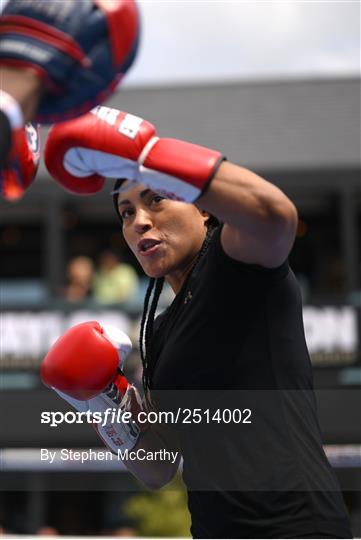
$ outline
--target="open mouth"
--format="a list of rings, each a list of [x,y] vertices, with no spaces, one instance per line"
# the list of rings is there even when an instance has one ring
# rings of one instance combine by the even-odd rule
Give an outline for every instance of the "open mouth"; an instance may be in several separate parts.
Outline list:
[[[138,247],[139,252],[143,255],[147,255],[156,252],[160,243],[162,243],[158,240],[152,239],[144,239],[139,242]]]

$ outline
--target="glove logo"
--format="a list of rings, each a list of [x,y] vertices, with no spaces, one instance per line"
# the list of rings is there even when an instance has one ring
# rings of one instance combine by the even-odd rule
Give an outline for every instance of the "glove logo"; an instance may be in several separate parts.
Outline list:
[[[143,121],[143,119],[134,115],[127,113],[124,118],[121,122],[118,129],[119,133],[133,140],[135,139],[138,134],[141,125]],[[104,106],[98,106],[89,111],[93,114],[109,125],[114,126],[120,113],[120,111],[116,109]]]
[[[130,114],[126,114],[125,118],[123,120],[120,124],[119,128],[119,132],[125,136],[131,139],[135,139],[139,131],[141,125],[143,121],[143,119],[134,115]]]
[[[51,54],[47,51],[33,45],[29,46],[28,44],[20,43],[9,40],[4,39],[0,45],[0,49],[1,53],[6,54],[10,54],[12,53],[20,55],[27,53],[33,62],[46,63],[51,60]]]
[[[40,143],[39,132],[30,122],[25,125],[25,128],[27,139],[28,144],[31,150],[34,154],[39,154],[40,150]]]
[[[186,296],[184,300],[184,305],[188,304],[192,299],[192,295],[191,291],[188,291]]]
[[[111,439],[114,444],[118,446],[122,446],[123,445],[125,441],[120,438],[115,430],[112,426],[106,426],[104,429],[105,432],[107,436]]]
[[[114,126],[118,117],[120,113],[120,111],[119,110],[103,106],[98,106],[94,108],[90,111],[90,112],[111,126]]]

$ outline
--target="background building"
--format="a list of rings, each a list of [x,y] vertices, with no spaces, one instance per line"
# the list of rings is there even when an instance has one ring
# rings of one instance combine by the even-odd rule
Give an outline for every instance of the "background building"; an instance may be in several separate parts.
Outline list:
[[[361,359],[359,350],[361,321],[361,257],[360,240],[361,218],[360,161],[360,81],[355,78],[324,79],[139,88],[121,91],[107,104],[145,118],[154,123],[160,136],[171,136],[219,149],[232,161],[252,169],[282,188],[298,207],[300,219],[297,238],[289,259],[303,290],[305,331],[314,366],[321,426],[331,462],[335,465],[352,516],[355,535],[360,535],[361,425],[360,408]],[[1,409],[3,413],[0,440],[2,450],[0,510],[0,521],[16,532],[32,532],[49,520],[65,533],[96,533],[106,528],[118,513],[121,501],[141,487],[118,464],[90,463],[81,466],[69,463],[50,468],[40,460],[40,448],[99,448],[98,439],[88,426],[64,426],[54,429],[40,423],[41,410],[67,410],[63,403],[40,383],[38,375],[39,362],[53,341],[69,326],[83,320],[109,321],[136,336],[144,281],[138,264],[125,248],[110,197],[112,181],[95,197],[78,197],[68,194],[50,178],[42,165],[35,183],[19,204],[0,202],[0,234],[3,255],[0,272],[2,318],[1,333]],[[68,260],[80,254],[95,261],[100,253],[110,247],[124,261],[135,266],[140,278],[140,291],[126,304],[100,306],[89,296],[77,304],[65,301],[63,294]],[[129,364],[130,376],[139,377],[139,361],[136,351]]]

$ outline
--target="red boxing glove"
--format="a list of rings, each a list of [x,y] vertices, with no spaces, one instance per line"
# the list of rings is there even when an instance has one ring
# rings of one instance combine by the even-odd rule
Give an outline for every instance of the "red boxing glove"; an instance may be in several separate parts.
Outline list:
[[[141,408],[141,400],[134,386],[130,385],[121,370],[124,361],[132,347],[130,340],[124,332],[110,326],[102,327],[99,323],[92,321],[79,324],[68,330],[62,337],[57,340],[44,359],[41,365],[41,378],[44,384],[52,388],[64,399],[80,412],[87,412],[96,413],[102,417],[99,422],[93,424],[98,434],[106,445],[115,453],[120,449],[131,449],[136,444],[141,428],[137,423],[137,418]],[[122,412],[130,412],[133,420],[128,422],[114,421],[114,416],[106,414],[107,409],[113,410],[120,408]]]
[[[141,118],[117,110],[102,106],[79,118],[53,127],[49,133],[44,152],[45,162],[50,174],[64,187],[77,194],[92,194],[102,189],[106,177],[127,179],[144,185],[170,199],[193,202],[202,194],[224,157],[217,151],[174,139],[160,139],[155,136],[155,127]]]
[[[87,114],[76,119],[53,126],[49,132],[44,149],[44,160],[49,173],[64,187],[75,194],[90,194],[100,191],[104,185],[105,177],[125,177],[135,181],[138,175],[137,160],[147,142],[155,135],[155,127],[142,119],[107,107],[97,107]]]
[[[41,365],[41,378],[46,385],[57,389],[78,400],[88,400],[100,393],[113,382],[123,395],[128,385],[124,376],[118,374],[118,367],[122,366],[125,359],[132,347],[130,340],[126,334],[116,329],[111,328],[107,331],[97,322],[92,321],[79,324],[71,328],[61,337],[56,341],[44,359]]]
[[[40,157],[40,126],[28,123],[23,126],[23,120],[21,110],[13,98],[2,90],[1,95],[1,109],[8,117],[11,130],[11,150],[5,162],[5,166],[0,170],[0,187],[2,196],[9,201],[14,201],[22,197],[25,191],[34,180],[38,168]]]

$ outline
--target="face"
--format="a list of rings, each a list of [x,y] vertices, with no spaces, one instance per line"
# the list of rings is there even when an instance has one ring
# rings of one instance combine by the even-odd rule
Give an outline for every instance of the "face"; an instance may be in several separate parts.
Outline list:
[[[209,215],[200,211],[195,205],[168,200],[141,185],[127,189],[125,183],[124,190],[118,196],[118,202],[119,212],[123,221],[123,232],[125,240],[137,258],[145,273],[151,277],[165,277],[172,287],[176,290],[192,264],[200,249],[206,234],[206,222]]]

